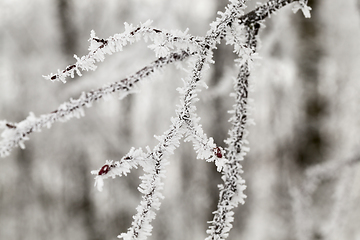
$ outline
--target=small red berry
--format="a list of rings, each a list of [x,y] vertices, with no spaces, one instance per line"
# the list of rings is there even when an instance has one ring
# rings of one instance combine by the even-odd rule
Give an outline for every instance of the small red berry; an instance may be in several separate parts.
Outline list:
[[[217,148],[214,148],[214,152],[215,154],[218,158],[222,158],[222,153],[220,148],[219,147],[215,147]]]
[[[109,172],[111,168],[110,167],[110,166],[106,164],[106,165],[103,166],[98,173],[98,175],[103,175]]]

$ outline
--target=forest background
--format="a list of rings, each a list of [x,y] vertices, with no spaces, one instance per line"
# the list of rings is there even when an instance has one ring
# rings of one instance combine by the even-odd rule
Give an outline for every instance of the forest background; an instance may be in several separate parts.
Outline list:
[[[306,19],[301,13],[293,14],[289,5],[265,21],[266,27],[260,31],[261,44],[258,52],[262,59],[258,60],[251,76],[253,107],[252,116],[257,124],[249,128],[250,152],[243,163],[248,197],[245,204],[236,209],[234,227],[228,239],[360,239],[360,170],[359,165],[360,117],[360,2],[355,0],[311,0],[308,5],[312,7],[312,18]],[[85,112],[85,117],[55,124],[51,129],[32,134],[25,150],[17,149],[0,161],[0,239],[112,239],[128,228],[140,198],[137,188],[141,169],[124,178],[106,181],[103,193],[96,191],[90,171],[102,165],[105,159],[119,160],[132,146],[154,146],[156,142],[152,135],[164,133],[177,103],[176,88],[182,85],[181,78],[186,74],[173,66],[168,67],[141,86],[139,93],[131,95],[120,101],[116,97],[97,103]],[[95,72],[84,73],[84,77],[71,80],[65,85],[44,80],[41,76],[74,63],[73,54],[81,56],[87,53],[89,33],[93,28],[99,36],[104,38],[123,31],[125,22],[137,24],[152,18],[154,27],[184,30],[189,27],[190,34],[204,36],[219,9],[223,10],[228,1],[212,0],[183,1],[165,0],[104,1],[36,0],[0,0],[0,118],[17,123],[27,117],[30,111],[38,115],[50,112],[72,97],[78,97],[81,92],[101,87],[105,83],[117,81],[134,72],[155,59],[153,52],[140,42],[128,47],[122,52],[108,57]],[[167,169],[163,203],[155,221],[152,239],[203,239],[217,202],[220,177],[214,165],[197,160],[191,145],[185,142],[174,154]],[[227,137],[229,111],[233,103],[229,96],[232,86],[231,77],[236,75],[232,48],[222,44],[214,54],[215,63],[205,76],[209,89],[200,93],[200,101],[197,105],[204,129],[220,146]],[[250,0],[247,9],[252,10],[256,4]]]

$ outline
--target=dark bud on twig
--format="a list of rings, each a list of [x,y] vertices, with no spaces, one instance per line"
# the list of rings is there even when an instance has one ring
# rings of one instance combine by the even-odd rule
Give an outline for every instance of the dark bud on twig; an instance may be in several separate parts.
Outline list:
[[[106,164],[106,165],[103,166],[98,173],[98,175],[104,175],[108,173],[111,169],[111,167],[110,166]]]
[[[218,158],[222,158],[223,157],[221,149],[218,147],[214,148],[213,150],[215,154]]]

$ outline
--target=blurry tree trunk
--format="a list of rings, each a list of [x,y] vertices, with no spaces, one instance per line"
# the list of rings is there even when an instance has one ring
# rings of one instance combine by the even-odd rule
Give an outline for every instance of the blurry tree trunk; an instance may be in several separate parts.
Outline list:
[[[66,56],[67,58],[72,59],[73,55],[77,52],[78,43],[77,42],[78,36],[76,27],[75,23],[76,23],[73,18],[74,13],[74,9],[72,6],[72,1],[70,0],[57,0],[57,7],[60,26],[61,40],[61,47],[62,51]]]
[[[328,101],[325,96],[319,92],[321,81],[325,81],[321,77],[320,73],[321,69],[321,62],[324,56],[325,49],[322,39],[323,35],[321,18],[320,14],[321,4],[322,0],[309,0],[309,4],[312,8],[311,15],[311,21],[300,16],[297,16],[295,24],[298,33],[297,40],[297,53],[295,57],[300,84],[303,91],[301,98],[302,106],[302,114],[301,119],[298,123],[299,125],[295,132],[293,147],[293,156],[294,166],[290,168],[290,173],[292,184],[295,188],[289,191],[296,191],[293,200],[297,210],[295,209],[294,221],[297,234],[297,239],[323,239],[321,228],[324,222],[321,215],[327,214],[329,207],[330,200],[325,192],[329,190],[330,185],[326,184],[318,187],[317,192],[322,194],[314,194],[306,192],[302,187],[306,180],[304,173],[306,169],[314,165],[325,161],[328,156],[329,139],[327,139],[324,131],[324,127],[326,123]],[[314,215],[315,211],[323,214],[318,214]]]
[[[71,217],[74,213],[74,218],[80,217],[82,220],[83,226],[88,240],[102,240],[104,235],[101,232],[97,226],[97,220],[94,202],[90,194],[90,191],[93,185],[92,182],[92,178],[89,174],[90,170],[88,161],[89,157],[84,150],[80,149],[81,152],[77,153],[78,155],[77,161],[74,165],[72,173],[75,178],[73,182],[77,184],[76,189],[76,193],[72,194],[73,199],[71,199],[68,206],[69,214]]]
[[[33,191],[37,186],[35,186],[32,177],[32,164],[34,160],[31,148],[28,148],[27,151],[19,150],[17,152],[16,158],[17,168],[19,172],[17,180],[16,189],[14,189],[15,195],[14,203],[15,207],[15,211],[17,215],[16,220],[16,228],[17,230],[14,239],[26,239],[26,234],[31,228],[28,223],[31,212],[29,208],[32,201],[35,201]]]
[[[90,169],[86,149],[83,149],[81,144],[75,151],[78,157],[70,174],[75,179],[72,181],[76,183],[76,189],[67,203],[67,209],[69,212],[69,216],[82,219],[82,224],[88,240],[98,240],[102,239],[101,234],[96,227],[96,214],[93,199],[90,194],[90,186],[92,186],[92,179],[89,175]],[[57,8],[60,32],[61,52],[68,59],[72,59],[74,54],[76,54],[78,46],[78,31],[76,27],[76,22],[74,19],[75,10],[73,6],[73,2],[70,0],[57,0]],[[74,146],[79,145],[74,140]]]
[[[318,13],[320,9],[319,6],[320,0],[310,0],[309,4],[312,8],[312,20],[307,19],[302,16],[297,16],[298,42],[298,52],[296,59],[298,66],[299,79],[302,83],[303,95],[302,97],[304,106],[303,124],[299,128],[296,134],[296,141],[294,151],[295,163],[301,168],[305,168],[316,163],[324,161],[324,157],[326,145],[326,141],[321,131],[321,128],[324,122],[324,118],[326,117],[326,100],[319,92],[319,83],[321,80],[319,74],[320,70],[319,66],[323,55],[324,49],[322,49],[320,17]]]

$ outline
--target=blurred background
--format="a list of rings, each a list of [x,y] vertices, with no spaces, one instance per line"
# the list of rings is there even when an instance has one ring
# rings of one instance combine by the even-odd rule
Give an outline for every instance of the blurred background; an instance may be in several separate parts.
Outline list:
[[[253,106],[252,116],[257,125],[249,128],[250,152],[243,163],[248,195],[246,203],[236,209],[234,226],[228,239],[260,240],[325,239],[360,239],[360,168],[358,163],[360,139],[360,2],[356,0],[309,0],[312,10],[312,19],[305,19],[301,13],[293,14],[289,5],[265,21],[266,26],[260,33],[259,55],[263,58],[257,62],[251,77]],[[86,240],[115,239],[118,234],[128,229],[141,197],[137,189],[141,169],[135,170],[126,177],[105,181],[104,191],[100,193],[93,187],[94,181],[90,171],[99,168],[107,159],[118,160],[133,147],[153,146],[157,143],[153,135],[160,135],[169,127],[178,99],[176,90],[186,73],[169,65],[151,80],[142,84],[138,93],[119,101],[116,96],[106,101],[101,101],[85,111],[85,117],[55,124],[52,128],[31,134],[25,150],[14,149],[9,157],[0,160],[0,239],[14,240],[33,239],[63,239]],[[78,97],[81,92],[99,88],[106,83],[122,79],[155,59],[153,52],[142,42],[126,47],[123,52],[107,57],[95,72],[86,72],[82,78],[69,79],[67,84],[48,82],[41,77],[75,62],[73,54],[81,56],[87,53],[90,30],[94,30],[101,39],[124,31],[124,22],[136,24],[151,19],[157,28],[188,30],[193,35],[204,36],[217,11],[222,10],[228,1],[222,0],[86,0],[0,0],[0,119],[15,122],[23,120],[31,111],[38,115],[51,112],[67,99]],[[165,198],[154,222],[153,234],[149,239],[203,239],[217,202],[220,177],[213,165],[196,159],[190,143],[183,143],[171,158],[164,189]],[[201,100],[197,105],[202,124],[208,135],[214,137],[217,144],[223,146],[229,127],[227,111],[232,108],[232,79],[237,71],[233,63],[235,57],[230,46],[219,45],[214,56],[215,64],[204,76],[210,88],[200,94]],[[255,1],[248,1],[248,11],[255,7]]]

